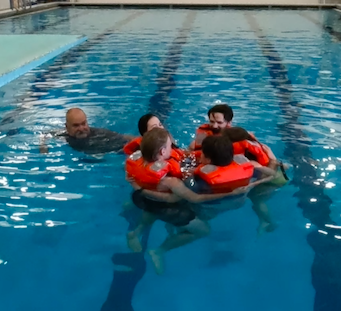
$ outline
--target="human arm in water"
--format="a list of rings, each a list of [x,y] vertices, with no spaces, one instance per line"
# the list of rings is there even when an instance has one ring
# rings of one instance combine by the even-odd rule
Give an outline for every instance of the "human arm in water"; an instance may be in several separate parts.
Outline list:
[[[64,132],[61,130],[51,130],[53,131],[43,133],[40,135],[40,139],[39,152],[42,153],[47,153],[49,152],[47,144],[47,140],[54,137],[58,137],[58,136],[62,137],[64,136]]]
[[[49,151],[47,146],[46,143],[47,138],[46,135],[42,134],[40,137],[40,139],[39,152],[43,154],[48,153]]]
[[[226,197],[231,196],[237,195],[245,193],[249,190],[250,186],[242,187],[236,189],[232,192],[228,193],[216,194],[198,194],[189,189],[185,185],[180,179],[173,177],[166,177],[161,181],[160,185],[164,190],[168,189],[172,191],[172,193],[166,193],[148,190],[143,189],[142,193],[144,196],[152,198],[161,201],[172,203],[176,202],[183,199],[189,202],[194,203],[199,203],[221,199]]]
[[[257,171],[261,173],[261,176],[259,180],[251,184],[255,185],[254,186],[259,184],[271,181],[275,176],[276,174],[276,170],[271,167],[268,167],[260,165],[258,162],[254,161],[250,161],[250,162],[254,167],[255,171]]]
[[[130,141],[137,138],[138,137],[133,135],[127,134],[122,134],[122,137],[128,141]]]
[[[244,187],[237,188],[233,191],[228,193],[212,194],[198,194],[189,189],[185,185],[180,179],[173,177],[167,177],[162,180],[159,185],[159,190],[164,191],[170,190],[172,193],[153,191],[144,189],[141,193],[145,196],[157,200],[170,203],[173,203],[183,199],[192,203],[199,203],[221,199],[229,196],[233,196],[245,193],[255,186],[269,181],[273,179],[276,173],[276,171],[270,168],[262,166],[257,162],[251,161],[255,169],[261,173],[262,173],[262,178]],[[130,182],[134,189],[137,190],[141,189],[133,179],[127,178],[128,182]]]
[[[188,149],[190,151],[194,151],[195,149],[195,141],[192,141],[189,146]]]
[[[177,180],[174,184],[171,189],[173,193],[160,192],[143,189],[142,195],[160,201],[169,203],[173,203],[177,202],[182,199],[186,200],[192,203],[202,203],[207,201],[211,201],[225,198],[231,196],[235,196],[246,193],[254,187],[258,185],[269,181],[273,179],[273,175],[269,176],[261,179],[251,183],[247,186],[238,188],[233,191],[228,193],[218,194],[198,194],[194,192],[189,189],[183,184],[181,180],[173,178]],[[260,169],[260,171],[272,174],[271,170],[264,170]],[[137,186],[136,191],[141,188]]]

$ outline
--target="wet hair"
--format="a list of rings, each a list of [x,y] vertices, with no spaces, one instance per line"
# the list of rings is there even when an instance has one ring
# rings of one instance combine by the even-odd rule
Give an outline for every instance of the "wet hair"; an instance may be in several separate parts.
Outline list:
[[[158,160],[158,155],[160,150],[166,145],[169,135],[168,131],[164,129],[160,128],[154,128],[150,131],[146,132],[143,136],[141,144],[141,150],[143,158],[148,162],[154,162]]]
[[[223,136],[229,139],[232,143],[239,142],[245,140],[254,141],[258,141],[250,135],[246,130],[240,127],[230,127],[232,128],[227,128],[222,130],[222,136]],[[257,157],[253,154],[247,150],[245,150],[245,154],[244,154],[249,160],[253,161],[257,161]]]
[[[154,114],[150,113],[144,115],[139,119],[138,124],[138,128],[139,132],[141,135],[142,137],[147,131],[148,123],[151,118],[156,117]]]
[[[231,122],[233,118],[233,111],[231,107],[229,105],[225,104],[220,104],[213,106],[208,112],[208,117],[210,117],[210,115],[216,113],[220,113],[224,115],[224,119],[228,122]]]
[[[208,158],[211,160],[211,164],[218,166],[226,166],[230,164],[233,160],[233,146],[231,141],[225,136],[208,136],[203,140],[202,145],[202,151],[206,158]]]
[[[232,143],[241,141],[246,140],[255,141],[255,139],[244,129],[240,127],[232,127],[230,128],[226,128],[221,131],[222,135],[228,138],[229,138]]]

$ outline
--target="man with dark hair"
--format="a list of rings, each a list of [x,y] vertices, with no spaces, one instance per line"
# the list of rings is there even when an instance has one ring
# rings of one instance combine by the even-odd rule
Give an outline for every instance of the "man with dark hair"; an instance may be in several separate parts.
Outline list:
[[[221,132],[219,131],[223,128],[230,127],[232,124],[232,120],[234,115],[232,109],[229,105],[225,104],[218,104],[209,109],[208,113],[209,121],[210,119],[210,124],[212,129],[216,129],[215,131]]]
[[[194,141],[190,144],[189,149],[192,150],[197,150],[201,149],[201,145],[203,140],[208,136],[220,134],[221,130],[228,127],[232,127],[233,112],[232,108],[226,104],[218,104],[209,109],[208,113],[209,123],[201,125],[196,131],[196,136]]]
[[[124,145],[129,141],[134,138],[134,136],[122,134],[106,129],[89,127],[86,115],[82,109],[78,108],[72,108],[67,111],[66,116],[65,131],[59,134],[55,132],[50,133],[49,137],[63,137],[73,149],[88,154],[100,154],[110,152],[118,152],[122,151]],[[41,140],[40,153],[48,153],[48,149],[45,143],[48,137],[44,135]]]

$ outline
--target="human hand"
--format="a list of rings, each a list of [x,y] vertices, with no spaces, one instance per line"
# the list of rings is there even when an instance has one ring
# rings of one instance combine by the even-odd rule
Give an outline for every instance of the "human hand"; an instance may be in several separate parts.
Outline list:
[[[130,183],[134,190],[140,190],[141,188],[136,182],[134,178],[135,177],[129,176],[127,173],[126,175],[126,181],[128,181]]]
[[[240,187],[236,189],[232,192],[234,194],[232,195],[237,195],[246,193],[252,188],[249,186],[243,186],[245,187]]]

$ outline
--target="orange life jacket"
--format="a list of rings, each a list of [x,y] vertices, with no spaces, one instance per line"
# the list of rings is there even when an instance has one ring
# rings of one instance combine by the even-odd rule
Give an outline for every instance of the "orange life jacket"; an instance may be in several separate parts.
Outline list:
[[[137,137],[129,142],[124,146],[123,150],[125,154],[130,156],[130,155],[139,150],[140,150],[140,146],[142,141],[142,137]],[[171,157],[173,158],[177,161],[181,161],[184,157],[184,151],[179,148],[173,147],[172,146]]]
[[[130,155],[134,153],[136,151],[140,149],[140,145],[142,140],[142,136],[134,139],[129,142],[124,146],[123,150],[126,155]]]
[[[186,155],[185,156],[185,152],[181,149],[173,146],[172,149],[171,154],[171,158],[172,158],[179,162],[180,161],[184,159]]]
[[[201,149],[199,150],[195,150],[190,152],[190,156],[194,158],[198,164],[199,163],[200,163],[202,151]]]
[[[195,150],[200,150],[201,148],[202,142],[206,137],[214,135],[209,124],[203,124],[196,130],[195,145]]]
[[[247,151],[253,155],[255,156],[257,162],[263,166],[267,166],[269,164],[270,160],[268,156],[265,152],[262,147],[258,142],[246,140],[245,140],[233,143],[234,155],[243,154],[244,156]]]
[[[269,164],[270,160],[268,156],[259,143],[255,141],[244,140],[244,141],[237,142],[233,143],[234,155],[243,154],[244,156],[247,151],[251,153],[251,154],[255,156],[257,162],[263,166],[267,166]],[[195,146],[195,150],[193,154],[197,160],[200,160],[201,154],[201,146],[202,142],[207,136],[211,136],[216,135],[212,131],[209,124],[204,124],[197,129],[196,134]]]
[[[220,135],[220,133],[216,134],[213,132],[211,127],[210,124],[203,124],[196,130],[195,145],[195,150],[200,150],[202,146],[202,142],[205,138],[209,136]],[[231,127],[229,126],[228,126],[226,127]]]
[[[173,177],[182,178],[182,174],[179,162],[178,162],[172,158],[166,161],[158,161],[146,164],[144,159],[143,159],[141,151],[137,151],[131,155],[130,155],[126,161],[126,172],[129,177],[133,177],[137,184],[144,189],[153,190],[157,190],[157,187],[161,180],[163,178],[167,176]]]
[[[210,185],[213,193],[228,193],[233,191],[234,189],[248,185],[253,175],[254,169],[253,165],[248,162],[242,164],[238,164],[238,163],[234,161],[227,166],[221,167],[209,164],[210,165],[200,165],[193,174],[199,177]]]

